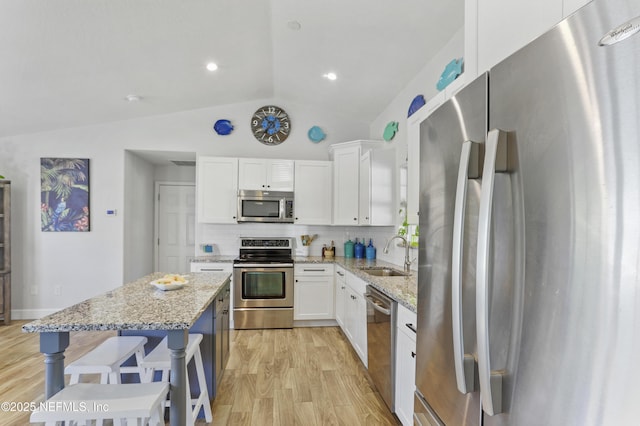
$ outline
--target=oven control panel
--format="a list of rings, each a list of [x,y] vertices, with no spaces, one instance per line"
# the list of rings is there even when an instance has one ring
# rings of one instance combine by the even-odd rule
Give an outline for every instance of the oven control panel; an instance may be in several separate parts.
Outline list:
[[[267,239],[255,238],[241,238],[241,247],[246,248],[291,248],[292,244],[292,240],[289,238],[271,238]]]

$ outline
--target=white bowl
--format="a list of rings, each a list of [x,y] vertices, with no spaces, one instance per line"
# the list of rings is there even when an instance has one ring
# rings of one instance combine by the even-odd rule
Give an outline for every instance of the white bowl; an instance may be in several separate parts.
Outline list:
[[[159,283],[155,280],[150,283],[158,289],[163,291],[167,291],[176,290],[182,288],[189,281],[181,282],[175,282],[175,281],[169,284],[165,284]]]

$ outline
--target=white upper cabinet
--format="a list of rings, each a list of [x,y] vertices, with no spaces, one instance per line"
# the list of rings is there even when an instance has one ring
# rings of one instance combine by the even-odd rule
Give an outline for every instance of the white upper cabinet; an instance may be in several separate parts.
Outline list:
[[[197,181],[196,185],[198,222],[211,223],[236,223],[238,182],[238,158],[199,156],[197,160]]]
[[[386,147],[384,142],[374,141],[356,141],[331,145],[330,150],[333,159],[334,175],[333,187],[334,191],[334,225],[362,225],[391,226],[395,225],[396,199],[395,195],[397,190],[396,185],[395,149]]]
[[[360,146],[356,145],[352,146],[337,148],[332,151],[333,157],[334,175],[334,179],[333,183],[334,187],[334,218],[333,223],[336,225],[358,225],[358,212],[359,202],[358,198],[359,190],[359,174]]]
[[[398,190],[396,186],[396,178],[397,174],[395,149],[391,148],[384,149],[373,149],[363,153],[360,158],[359,183],[359,225],[394,226],[397,215],[398,206],[396,202],[396,194]]]
[[[529,0],[465,0],[465,72],[468,76],[468,82],[489,69],[542,34],[589,2],[591,0],[541,0],[533,2]]]
[[[294,191],[294,160],[288,160],[256,159],[248,158],[239,158],[238,183],[238,188],[244,190],[261,190],[284,191]]]
[[[330,225],[332,221],[333,191],[332,180],[332,162],[328,161],[317,161],[297,160],[295,163],[295,198],[294,211],[296,224],[315,225]]]

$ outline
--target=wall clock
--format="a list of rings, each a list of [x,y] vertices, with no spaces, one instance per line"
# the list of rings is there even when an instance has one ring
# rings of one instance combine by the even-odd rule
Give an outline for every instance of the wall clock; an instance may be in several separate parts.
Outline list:
[[[281,107],[272,106],[264,106],[258,109],[253,115],[251,119],[251,127],[254,137],[259,141],[266,145],[277,145],[286,140],[289,135],[291,128],[290,119],[288,115]]]

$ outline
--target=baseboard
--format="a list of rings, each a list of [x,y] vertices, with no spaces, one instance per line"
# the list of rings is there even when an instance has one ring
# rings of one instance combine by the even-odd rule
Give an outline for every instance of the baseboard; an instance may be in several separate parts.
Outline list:
[[[295,320],[293,326],[296,327],[320,327],[339,326],[335,319],[330,320]]]
[[[12,319],[15,320],[32,320],[39,319],[43,317],[54,313],[59,311],[61,309],[14,309],[11,311]]]

